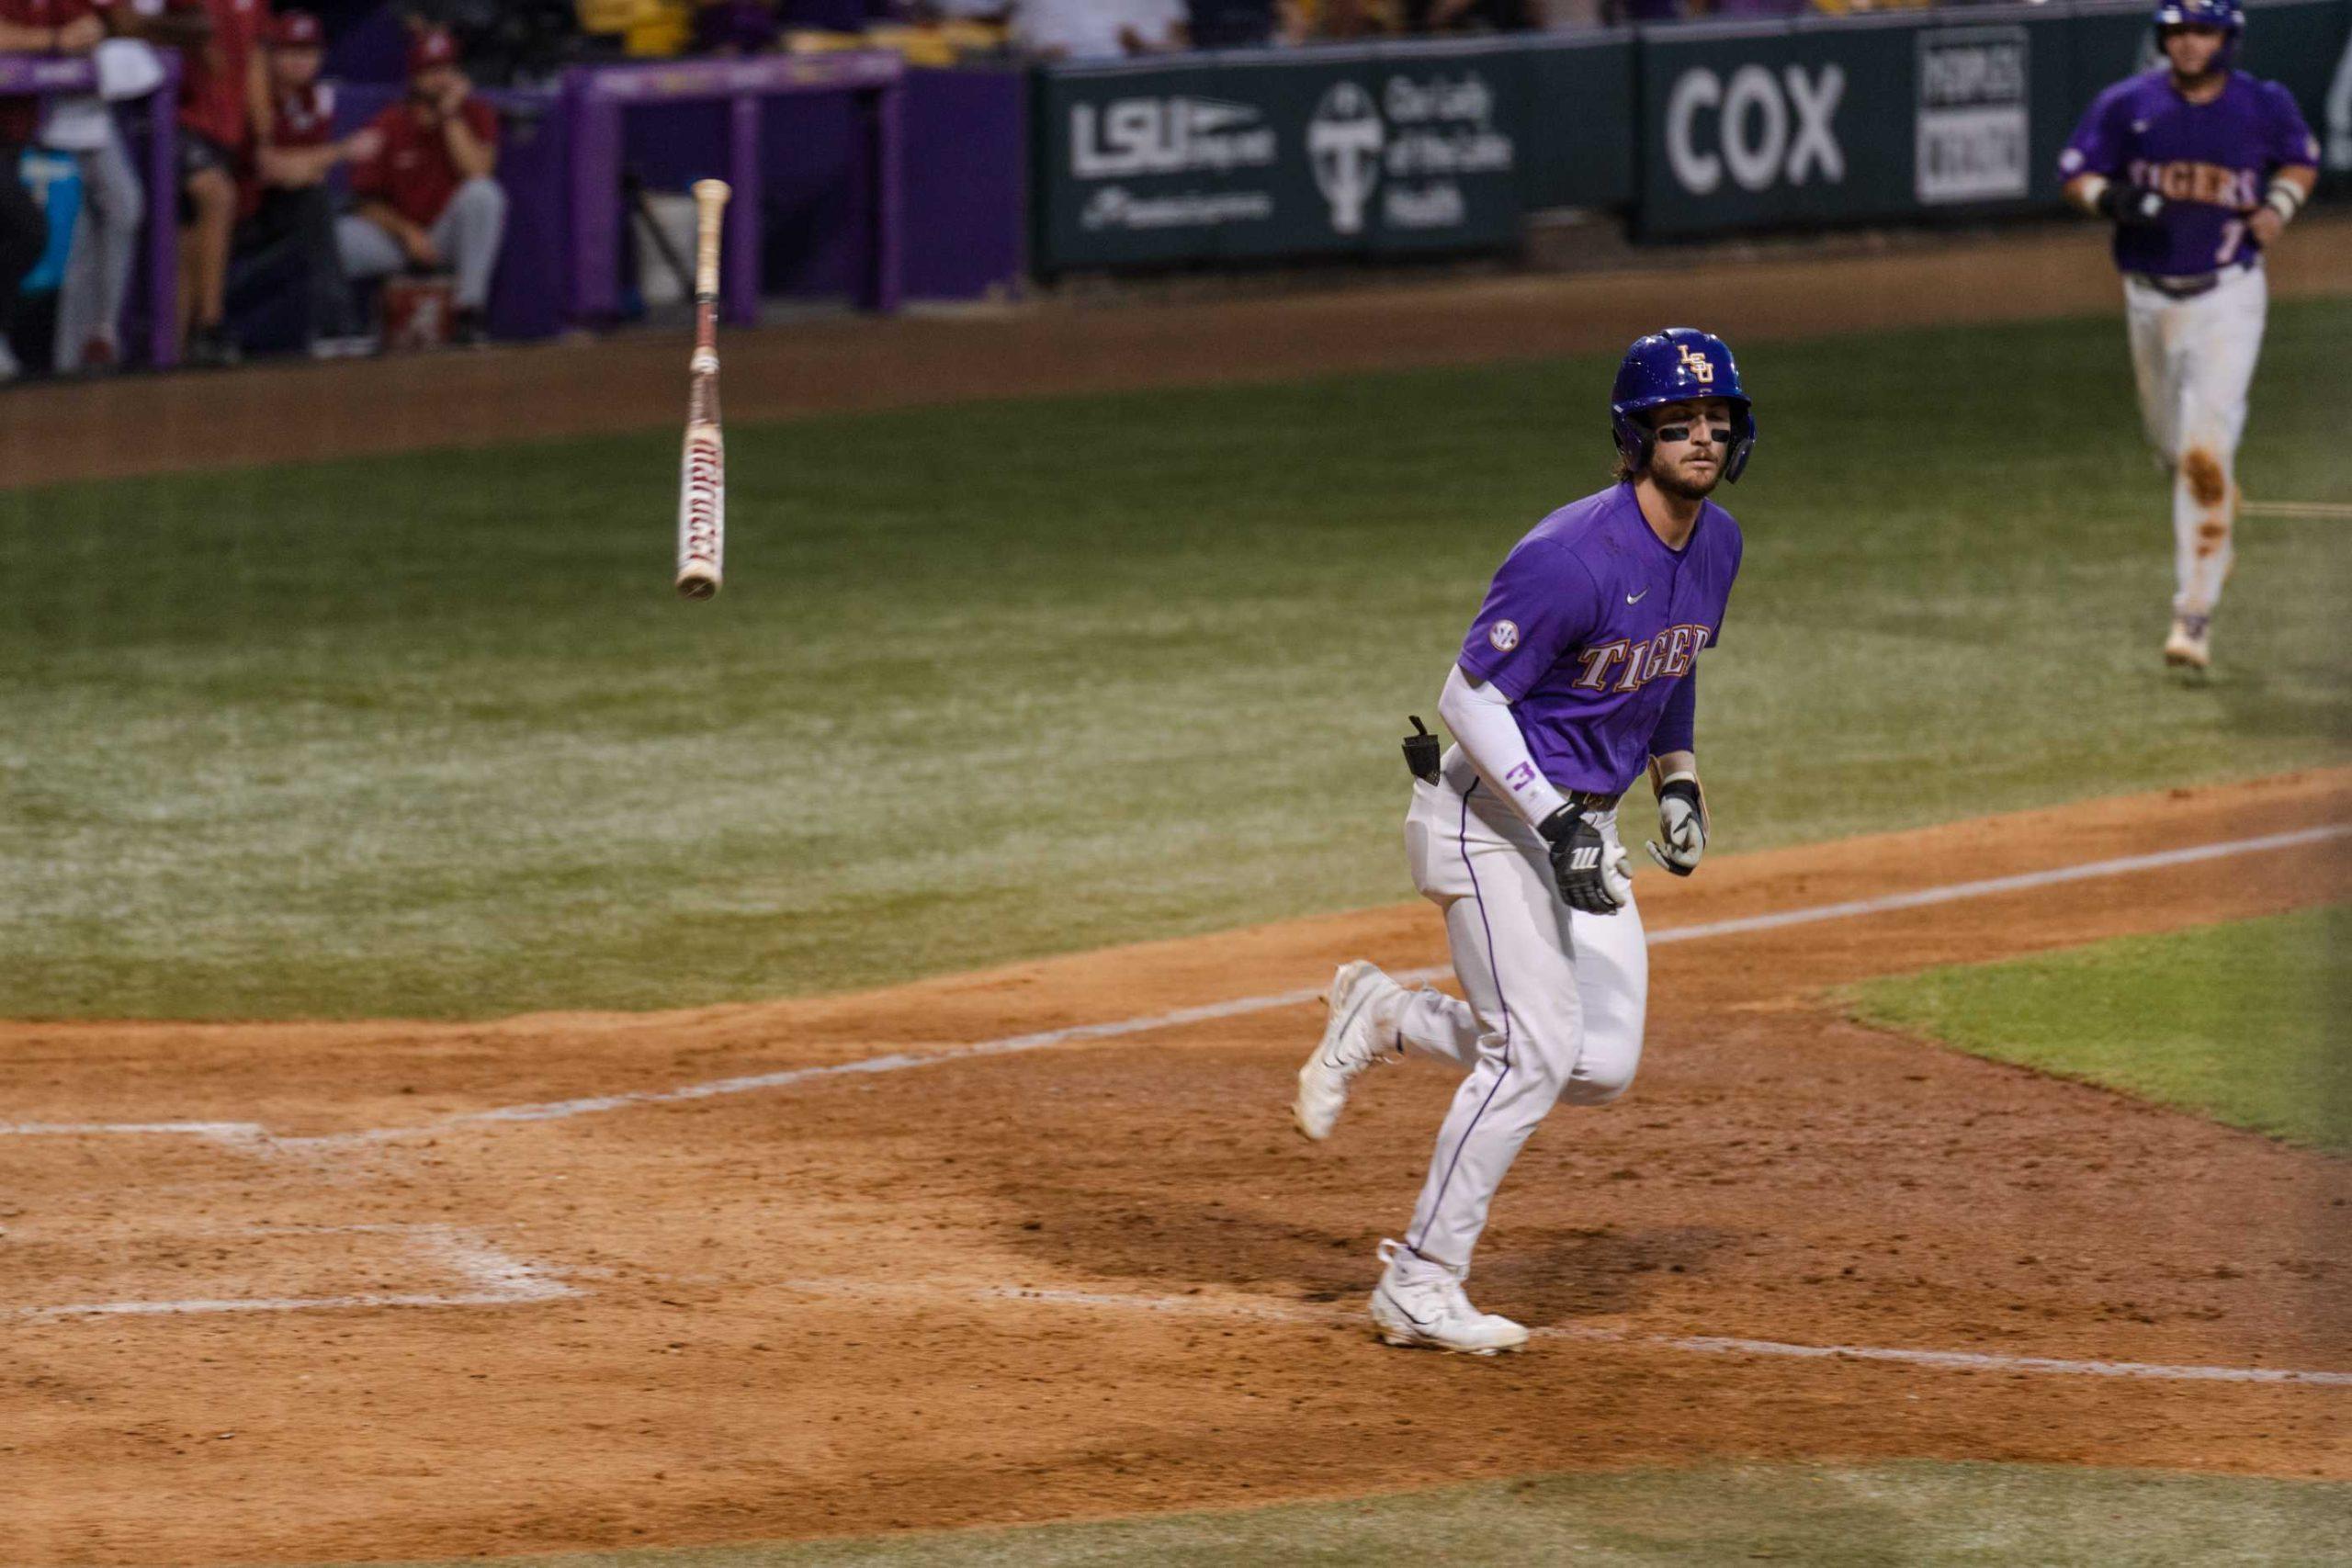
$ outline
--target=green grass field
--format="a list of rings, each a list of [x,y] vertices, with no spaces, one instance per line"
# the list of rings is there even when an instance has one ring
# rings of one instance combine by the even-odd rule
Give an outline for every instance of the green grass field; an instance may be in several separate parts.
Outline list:
[[[2020,1465],[1914,1463],[1869,1467],[1727,1467],[1548,1476],[1323,1503],[1025,1529],[914,1533],[865,1540],[561,1555],[510,1561],[535,1568],[1225,1568],[1443,1562],[1454,1568],[1515,1568],[1567,1562],[1597,1568],[1710,1568],[1760,1560],[1825,1568],[1951,1568],[2031,1563],[2038,1568],[2338,1564],[2352,1555],[2352,1486],[2276,1480]]]
[[[1994,964],[1957,966],[1865,983],[1849,992],[1858,1015],[1869,1021],[1928,1036],[1972,1053],[2086,1081],[2334,1153],[2352,1155],[2352,1055],[2346,1052],[2347,1003],[2352,1001],[2352,908],[2336,908],[2153,936],[2133,937]]]
[[[675,444],[671,434],[0,493],[0,1016],[496,1015],[536,1008],[647,1008],[841,988],[1035,954],[1406,897],[1396,739],[1409,710],[1426,714],[1493,565],[1537,515],[1603,481],[1605,362],[1588,359],[1247,389],[989,405],[793,423],[733,432],[729,587],[699,608],[668,594]],[[2222,674],[2192,688],[2155,661],[2170,582],[2165,484],[2142,450],[2118,319],[1758,346],[1744,356],[1765,434],[1748,479],[1727,495],[1751,541],[1722,650],[1709,654],[1701,729],[1723,851],[2345,758],[2352,699],[2342,626],[2352,534],[2330,524],[2251,524],[2217,637]],[[2352,501],[2331,385],[2352,353],[2352,302],[2275,310],[2241,475],[2253,495]]]

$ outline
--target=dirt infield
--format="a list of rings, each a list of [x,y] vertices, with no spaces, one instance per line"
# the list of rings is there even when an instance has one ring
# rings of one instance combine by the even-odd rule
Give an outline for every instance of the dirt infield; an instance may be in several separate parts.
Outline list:
[[[1661,252],[1649,270],[1376,288],[1241,300],[1130,307],[1036,305],[884,321],[835,319],[729,335],[725,349],[727,409],[735,423],[1006,396],[1108,391],[1611,351],[1663,321],[1698,317],[1739,343],[1911,326],[2035,319],[2117,310],[2119,374],[2122,368],[2119,288],[2098,234],[2082,228],[1879,254],[1731,261],[1687,252]],[[684,340],[639,333],[549,347],[362,363],[266,367],[236,374],[134,378],[18,391],[0,404],[0,490],[63,480],[681,426],[684,413]],[[2273,295],[2287,299],[2352,291],[2341,256],[2352,248],[2352,215],[2313,214],[2298,226],[2271,264]]]
[[[0,1299],[11,1348],[0,1390],[0,1562],[143,1564],[330,1561],[784,1537],[1329,1495],[1527,1471],[1740,1457],[2020,1459],[2352,1478],[2345,1384],[2255,1380],[2262,1371],[2349,1371],[2343,1226],[2352,1167],[2088,1089],[1919,1045],[1844,1022],[1821,990],[1857,976],[2293,908],[2352,894],[2352,770],[2118,800],[1720,862],[1690,884],[1642,880],[1656,950],[1649,1059],[1626,1101],[1555,1117],[1521,1156],[1482,1256],[1480,1300],[1544,1331],[1526,1356],[1487,1363],[1379,1348],[1354,1316],[1375,1241],[1408,1210],[1451,1080],[1422,1066],[1375,1074],[1330,1145],[1298,1141],[1283,1110],[1320,1010],[1285,999],[1358,952],[1404,969],[1442,960],[1435,912],[1418,905],[1084,955],[863,995],[661,1016],[540,1016],[481,1025],[0,1025],[13,1123],[0,1138]],[[1826,1347],[1956,1356],[1944,1361],[1795,1354]],[[1761,919],[1860,901],[1836,918]]]

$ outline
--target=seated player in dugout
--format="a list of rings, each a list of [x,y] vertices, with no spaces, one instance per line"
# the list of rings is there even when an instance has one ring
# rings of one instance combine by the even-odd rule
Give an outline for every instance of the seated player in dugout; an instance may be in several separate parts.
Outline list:
[[[2109,86],[2091,105],[2060,158],[2069,201],[2114,225],[2112,257],[2122,277],[2136,385],[2147,437],[2171,476],[2176,588],[2163,656],[2172,665],[2199,671],[2211,666],[2211,624],[2232,566],[2238,495],[2233,468],[2267,314],[2264,256],[2307,202],[2317,178],[2320,148],[2287,88],[2232,68],[2245,24],[2239,0],[2162,0],[2152,26],[2166,63]]]
[[[1661,830],[1649,853],[1678,876],[1696,871],[1709,831],[1696,761],[1697,659],[1717,641],[1744,548],[1738,524],[1708,495],[1742,473],[1756,441],[1756,418],[1727,344],[1705,332],[1672,327],[1635,341],[1619,367],[1609,406],[1618,460],[1612,485],[1549,513],[1505,558],[1448,671],[1438,706],[1457,744],[1445,751],[1425,732],[1405,742],[1414,784],[1404,839],[1416,888],[1442,909],[1463,1001],[1427,987],[1409,992],[1367,961],[1342,964],[1327,994],[1328,1026],[1299,1073],[1292,1116],[1306,1138],[1327,1138],[1364,1068],[1411,1053],[1461,1076],[1409,1226],[1376,1250],[1383,1269],[1369,1311],[1387,1343],[1480,1354],[1520,1348],[1529,1331],[1471,1304],[1463,1288],[1494,1196],[1518,1151],[1556,1102],[1601,1106],[1630,1089],[1642,1051],[1647,997],[1647,948],[1617,822],[1621,798],[1646,773],[1656,795]]]
[[[486,340],[484,313],[504,232],[508,198],[495,179],[500,120],[493,107],[473,93],[451,34],[434,29],[419,35],[409,47],[409,91],[371,123],[379,143],[353,170],[351,184],[358,206],[338,222],[337,241],[346,276],[373,280],[405,271],[453,275],[458,341],[472,344]]]
[[[319,18],[304,11],[287,11],[273,18],[265,49],[271,115],[243,193],[234,253],[241,260],[291,250],[303,282],[305,345],[315,356],[350,352],[357,344],[358,328],[336,240],[336,196],[329,180],[338,165],[372,157],[382,141],[372,128],[341,138],[334,135],[335,94],[332,85],[321,80],[326,39]]]

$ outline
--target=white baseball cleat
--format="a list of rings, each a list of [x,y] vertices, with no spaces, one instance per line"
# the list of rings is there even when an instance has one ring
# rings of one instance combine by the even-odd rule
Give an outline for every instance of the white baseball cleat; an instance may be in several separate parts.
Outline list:
[[[1321,1141],[1329,1136],[1347,1100],[1352,1079],[1374,1062],[1393,1058],[1396,1052],[1383,1043],[1374,1018],[1382,1000],[1403,990],[1371,962],[1358,960],[1340,965],[1325,997],[1328,1010],[1327,1026],[1317,1046],[1299,1070],[1297,1092],[1291,1111],[1297,1128],[1309,1140]]]
[[[1521,1348],[1529,1338],[1529,1330],[1510,1319],[1478,1311],[1468,1300],[1457,1272],[1413,1256],[1394,1240],[1383,1240],[1377,1251],[1386,1269],[1370,1302],[1371,1314],[1385,1343],[1393,1346],[1427,1348],[1483,1356]],[[1404,1265],[1418,1265],[1409,1275]]]
[[[2210,615],[2175,615],[2163,652],[2167,665],[2201,670],[2210,669]]]

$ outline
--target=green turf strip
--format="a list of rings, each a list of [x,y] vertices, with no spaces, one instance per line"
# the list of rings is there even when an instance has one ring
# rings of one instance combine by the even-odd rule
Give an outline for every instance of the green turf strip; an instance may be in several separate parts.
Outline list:
[[[2352,1051],[2347,1051],[2346,1019],[2352,1016],[2352,908],[2337,908],[2147,937],[2133,937],[2001,964],[1951,967],[1862,984],[1850,991],[1858,1014],[1871,1022],[1930,1036],[1965,1051],[2084,1080],[2306,1145],[2352,1154]]]
[[[561,1555],[509,1561],[537,1568],[1093,1568],[1097,1565],[1311,1565],[1437,1563],[1518,1568],[1559,1562],[1617,1568],[1775,1562],[1834,1568],[1951,1564],[2123,1565],[2323,1564],[2352,1560],[2352,1485],[2023,1465],[1908,1463],[1861,1468],[1745,1467],[1553,1476],[1316,1504],[1023,1529],[913,1533],[865,1540]]]
[[[659,434],[0,494],[0,1016],[482,1016],[538,1008],[649,1008],[837,989],[1011,959],[1410,897],[1399,840],[1404,715],[1427,714],[1495,563],[1537,516],[1604,481],[1607,360],[1589,359],[1263,387],[957,407],[733,431],[729,587],[699,607],[670,595],[676,443]],[[1704,659],[1700,733],[1722,852],[2345,758],[2352,694],[2341,614],[2352,579],[2352,530],[2320,523],[2251,523],[2217,636],[2219,678],[2185,686],[2157,664],[2171,582],[2167,488],[2141,445],[2120,317],[1753,346],[1742,355],[1764,434],[1747,479],[1726,493],[1750,539],[1723,645]],[[2333,400],[2352,348],[2352,302],[2274,310],[2241,475],[2252,495],[2352,502]]]

